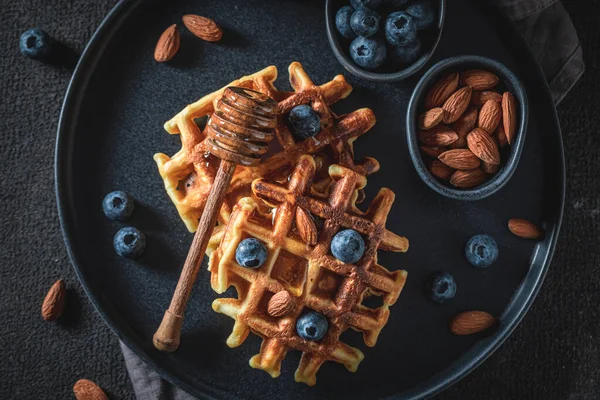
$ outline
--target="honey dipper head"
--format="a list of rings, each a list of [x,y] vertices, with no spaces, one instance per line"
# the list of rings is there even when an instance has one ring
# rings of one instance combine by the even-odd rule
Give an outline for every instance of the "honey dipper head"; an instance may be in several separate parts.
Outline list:
[[[240,87],[227,87],[217,103],[216,108],[207,125],[208,142],[208,150],[215,155],[223,160],[246,166],[256,165],[260,161],[261,157],[268,149],[268,142],[272,140],[277,122],[277,103],[268,96],[256,91]]]

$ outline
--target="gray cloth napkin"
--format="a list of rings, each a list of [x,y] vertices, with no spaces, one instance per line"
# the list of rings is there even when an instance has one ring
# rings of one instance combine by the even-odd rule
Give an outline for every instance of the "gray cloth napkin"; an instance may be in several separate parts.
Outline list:
[[[560,102],[578,80],[585,70],[581,47],[577,34],[570,18],[560,1],[554,0],[494,0],[503,9],[528,42],[542,69],[550,88],[553,99],[556,105]],[[153,370],[146,365],[129,349],[121,343],[127,369],[131,379],[136,397],[141,400],[194,400],[195,398],[164,380]]]

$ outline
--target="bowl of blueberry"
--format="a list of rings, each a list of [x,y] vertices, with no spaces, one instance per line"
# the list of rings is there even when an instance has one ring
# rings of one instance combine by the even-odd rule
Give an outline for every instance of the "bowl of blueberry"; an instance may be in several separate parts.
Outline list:
[[[336,58],[348,71],[362,79],[379,82],[393,82],[402,80],[414,74],[425,65],[435,51],[440,39],[444,20],[446,0],[326,0],[326,26],[329,41]]]

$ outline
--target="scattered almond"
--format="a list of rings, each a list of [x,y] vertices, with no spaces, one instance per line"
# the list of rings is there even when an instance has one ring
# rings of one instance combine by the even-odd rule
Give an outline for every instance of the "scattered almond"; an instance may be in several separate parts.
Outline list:
[[[76,382],[73,388],[74,395],[77,400],[108,400],[108,398],[101,388],[93,382],[89,380],[85,379],[81,379]]]
[[[492,326],[496,323],[496,318],[486,312],[480,311],[468,311],[457,314],[452,320],[450,326],[451,332],[456,335],[468,335],[484,331]]]
[[[502,95],[496,92],[492,91],[473,91],[471,99],[471,104],[478,106],[482,106],[486,102],[489,100],[493,100],[499,103],[503,102],[502,101]]]
[[[450,179],[450,183],[454,186],[460,188],[471,188],[479,185],[484,182],[487,178],[487,174],[483,170],[479,169],[472,169],[474,170],[457,171],[452,175]]]
[[[442,122],[444,113],[443,109],[439,107],[428,110],[419,116],[418,123],[419,128],[427,130],[432,128]]]
[[[454,172],[454,170],[440,161],[438,160],[433,160],[429,166],[429,170],[432,175],[440,179],[448,181]]]
[[[460,118],[467,108],[470,102],[471,95],[472,91],[471,87],[467,86],[459,89],[450,96],[444,103],[442,107],[445,111],[443,121],[448,124],[452,123],[456,121]]]
[[[450,73],[444,77],[433,86],[428,92],[425,98],[424,105],[425,108],[428,109],[441,106],[450,96],[451,94],[455,92],[458,87],[459,79],[459,73]]]
[[[508,143],[502,124],[500,124],[496,130],[495,135],[496,140],[500,148],[501,148],[505,147]]]
[[[59,318],[63,311],[65,303],[66,295],[66,289],[63,280],[57,280],[52,286],[48,292],[43,302],[41,310],[41,314],[44,319],[48,321],[53,321]]]
[[[492,175],[496,173],[499,169],[500,167],[499,165],[491,164],[488,163],[484,161],[481,162],[481,167],[484,172],[490,175]]]
[[[292,312],[295,308],[295,304],[294,300],[290,294],[285,290],[283,290],[273,295],[269,301],[267,311],[270,316],[275,317],[281,317],[287,315]]]
[[[499,80],[499,78],[494,74],[488,71],[480,70],[471,70],[460,73],[460,83],[466,86],[470,86],[474,90],[478,91],[487,90],[495,87]]]
[[[502,99],[502,104],[503,126],[506,137],[509,144],[512,144],[515,138],[516,132],[516,101],[512,93],[508,92],[504,92]]]
[[[467,135],[467,143],[468,147],[477,157],[486,162],[497,165],[500,164],[500,156],[498,147],[495,141],[487,132],[480,128],[476,128]]]
[[[438,158],[440,154],[447,150],[446,149],[445,147],[436,147],[420,146],[421,151],[427,155],[433,158]]]
[[[530,239],[540,239],[543,235],[543,231],[534,224],[526,220],[522,219],[510,219],[508,223],[509,230],[515,235],[521,238]]]
[[[212,19],[193,14],[183,15],[182,19],[184,24],[191,33],[200,38],[207,41],[211,42],[215,42],[221,40],[223,34],[222,30]]]
[[[450,167],[454,169],[461,170],[469,170],[477,168],[480,166],[480,159],[476,156],[468,149],[456,149],[452,150],[449,150],[443,153],[438,157],[441,162]]]
[[[311,245],[315,245],[317,241],[317,228],[313,218],[310,213],[301,207],[297,207],[296,212],[296,227],[300,236],[307,244]]]
[[[493,100],[488,100],[482,107],[479,113],[478,123],[478,127],[486,131],[490,135],[494,133],[499,124],[502,117],[502,109],[500,103]]]
[[[162,33],[157,43],[154,54],[154,57],[157,62],[165,62],[169,60],[176,54],[179,49],[180,43],[180,36],[176,24],[173,24]]]
[[[458,135],[450,128],[446,126],[439,125],[429,130],[421,130],[419,133],[419,139],[421,143],[427,146],[437,147],[441,146],[445,146],[449,145],[458,139]]]

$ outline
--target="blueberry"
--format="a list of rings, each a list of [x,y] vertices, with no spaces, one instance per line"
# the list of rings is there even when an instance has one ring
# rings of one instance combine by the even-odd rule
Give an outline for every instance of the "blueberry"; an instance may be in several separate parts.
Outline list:
[[[351,264],[356,262],[363,256],[365,249],[365,244],[363,239],[359,233],[351,229],[347,229],[337,233],[332,240],[330,247],[332,254],[340,261]]]
[[[134,210],[134,202],[133,198],[123,191],[113,191],[105,196],[102,203],[104,213],[108,218],[112,220],[125,221],[130,217]]]
[[[436,14],[435,10],[432,5],[430,0],[421,0],[414,3],[407,7],[406,12],[414,17],[415,23],[418,30],[426,29],[434,25]]]
[[[350,25],[352,29],[356,34],[360,36],[367,37],[371,36],[377,33],[379,29],[380,16],[376,12],[369,9],[357,9],[352,15],[350,21]]]
[[[497,245],[494,239],[487,235],[480,235],[473,236],[468,242],[465,249],[466,258],[474,267],[484,268],[488,267],[496,261],[499,253]]]
[[[134,227],[124,227],[118,231],[114,237],[113,244],[118,255],[129,258],[138,258],[144,252],[146,245],[146,238],[144,234]]]
[[[386,46],[383,40],[377,37],[367,38],[360,36],[353,40],[350,46],[350,54],[355,63],[360,67],[371,70],[375,69],[383,64],[386,58],[387,54]]]
[[[235,256],[238,263],[240,265],[247,268],[258,268],[263,265],[267,258],[267,250],[263,242],[255,238],[247,238],[240,242],[237,247]]]
[[[413,17],[409,14],[402,11],[391,13],[387,18],[385,26],[385,35],[387,40],[391,45],[396,46],[405,45],[415,40],[417,36],[417,28]]]
[[[388,4],[394,7],[401,7],[405,5],[409,1],[407,0],[384,0],[384,4]]]
[[[351,5],[356,9],[367,8],[373,9],[373,10],[378,8],[381,4],[381,0],[350,0]]]
[[[348,39],[354,39],[357,35],[352,29],[350,25],[350,19],[353,13],[354,13],[354,9],[350,6],[345,6],[340,8],[336,14],[336,19],[335,21],[338,32],[344,37]]]
[[[445,302],[451,299],[455,296],[457,287],[454,279],[452,275],[448,273],[444,272],[439,272],[432,276],[429,282],[428,288],[430,292],[429,295],[432,300],[440,304]]]
[[[35,28],[37,29],[29,29],[22,34],[20,38],[20,50],[22,54],[33,59],[42,60],[48,59],[52,52],[54,45],[54,40],[45,31]]]
[[[391,50],[392,56],[399,61],[408,64],[412,64],[418,59],[421,54],[421,43],[418,38],[404,46],[393,46]]]
[[[321,129],[320,122],[320,117],[309,105],[300,105],[293,108],[290,112],[288,118],[288,124],[292,133],[302,138],[314,137]]]
[[[304,314],[297,319],[296,328],[298,335],[305,340],[317,341],[323,338],[328,329],[328,321],[325,316],[315,311],[311,311]]]

